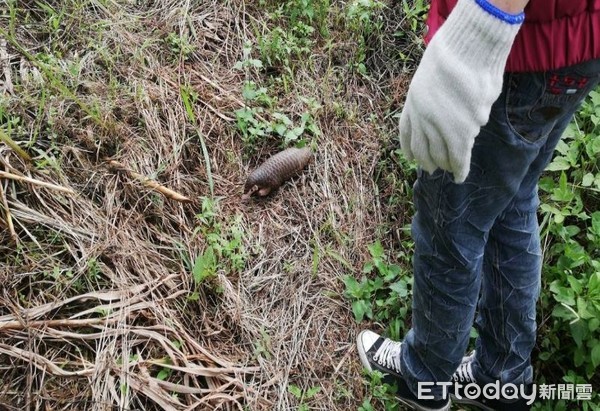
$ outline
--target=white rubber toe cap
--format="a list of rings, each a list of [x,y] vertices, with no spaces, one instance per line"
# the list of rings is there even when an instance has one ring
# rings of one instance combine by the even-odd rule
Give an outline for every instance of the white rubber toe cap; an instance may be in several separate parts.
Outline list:
[[[375,343],[380,337],[378,334],[369,330],[363,330],[358,334],[357,339],[357,347],[360,359],[364,367],[370,371],[372,371],[372,368],[367,357],[367,353]]]
[[[378,334],[369,330],[364,330],[359,333],[357,339],[357,343],[366,353],[371,348],[380,337]]]

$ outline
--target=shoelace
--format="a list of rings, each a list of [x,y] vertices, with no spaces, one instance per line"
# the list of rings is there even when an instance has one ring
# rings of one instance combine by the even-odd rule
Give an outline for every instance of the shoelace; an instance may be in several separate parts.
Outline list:
[[[459,382],[466,382],[468,383],[475,382],[475,378],[474,378],[471,365],[471,360],[460,364],[458,368],[455,372],[452,377],[454,381]]]
[[[383,366],[394,371],[399,374],[401,374],[400,356],[401,348],[402,343],[393,341],[389,339],[385,339],[375,354],[373,358],[378,364]]]

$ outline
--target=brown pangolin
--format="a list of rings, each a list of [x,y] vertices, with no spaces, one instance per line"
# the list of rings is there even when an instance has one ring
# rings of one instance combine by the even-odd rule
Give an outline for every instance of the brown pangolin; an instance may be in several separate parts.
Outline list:
[[[247,199],[255,193],[259,196],[266,196],[273,190],[277,188],[284,182],[303,169],[309,162],[312,157],[312,153],[310,148],[306,147],[301,149],[295,148],[289,148],[274,155],[268,159],[260,166],[253,171],[247,178],[244,189],[243,200]]]

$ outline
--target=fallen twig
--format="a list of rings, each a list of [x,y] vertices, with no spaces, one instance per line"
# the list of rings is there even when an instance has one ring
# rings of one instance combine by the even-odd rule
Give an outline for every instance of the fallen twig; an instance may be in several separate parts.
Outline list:
[[[87,367],[85,365],[80,369],[76,371],[68,371],[58,366],[48,359],[34,352],[21,349],[17,347],[1,343],[0,344],[0,353],[19,359],[31,365],[44,372],[47,372],[55,376],[65,376],[69,377],[76,376],[88,376],[92,375],[94,371],[94,367],[91,366]],[[61,366],[65,366],[64,362]]]
[[[1,184],[0,185],[0,195],[5,212],[6,219],[8,228],[10,235],[14,242],[18,242],[18,236],[17,236],[15,231],[11,213],[6,198],[4,190]]]
[[[18,181],[25,182],[47,188],[66,193],[71,194],[76,194],[75,191],[69,188],[50,183],[24,176],[18,175],[4,171],[0,171],[0,178],[6,178]]]
[[[75,320],[69,319],[42,320],[30,321],[15,321],[17,320],[0,322],[0,330],[32,328],[61,327],[68,327],[72,328],[79,327],[88,327],[94,325],[105,324],[119,320],[115,318],[110,319],[100,318],[94,318],[92,319],[79,319]]]
[[[81,302],[90,300],[113,301],[124,299],[130,296],[136,296],[139,298],[143,298],[145,290],[149,284],[140,284],[132,287],[128,289],[116,291],[100,292],[91,292],[79,295],[62,300],[44,304],[30,308],[24,309],[19,312],[19,316],[22,318],[27,318],[31,319],[38,318],[52,311],[60,308],[77,301]],[[0,321],[16,321],[16,316],[12,314],[8,314],[0,317]]]
[[[161,193],[166,197],[176,201],[187,203],[193,202],[192,200],[178,193],[173,190],[168,188],[149,178],[142,175],[131,170],[126,168],[123,164],[117,161],[113,160],[107,160],[109,166],[115,169],[126,172],[129,176],[141,182],[144,186],[152,189]]]

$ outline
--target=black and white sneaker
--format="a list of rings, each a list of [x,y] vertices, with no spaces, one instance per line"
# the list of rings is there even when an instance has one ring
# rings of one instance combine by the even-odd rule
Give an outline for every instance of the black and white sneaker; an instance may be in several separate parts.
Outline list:
[[[387,338],[384,338],[373,332],[368,330],[364,330],[357,336],[357,345],[360,358],[363,365],[367,370],[372,371],[376,370],[384,373],[384,382],[397,387],[396,398],[411,410],[422,411],[450,411],[450,399],[440,400],[425,400],[419,399],[411,392],[402,375],[400,360],[400,355],[402,348],[402,343],[393,341]]]
[[[469,355],[464,357],[457,370],[452,377],[454,384],[451,386],[450,393],[453,403],[470,405],[486,411],[529,411],[532,406],[527,404],[528,400],[517,394],[508,390],[505,395],[511,399],[502,398],[502,394],[495,392],[501,388],[499,384],[492,386],[487,389],[485,385],[478,384],[474,376],[472,368],[472,364],[475,358],[475,350]],[[527,395],[531,395],[532,390],[531,383],[524,388]],[[496,398],[487,398],[483,393],[485,390],[490,396]],[[513,397],[518,396],[518,398]]]

